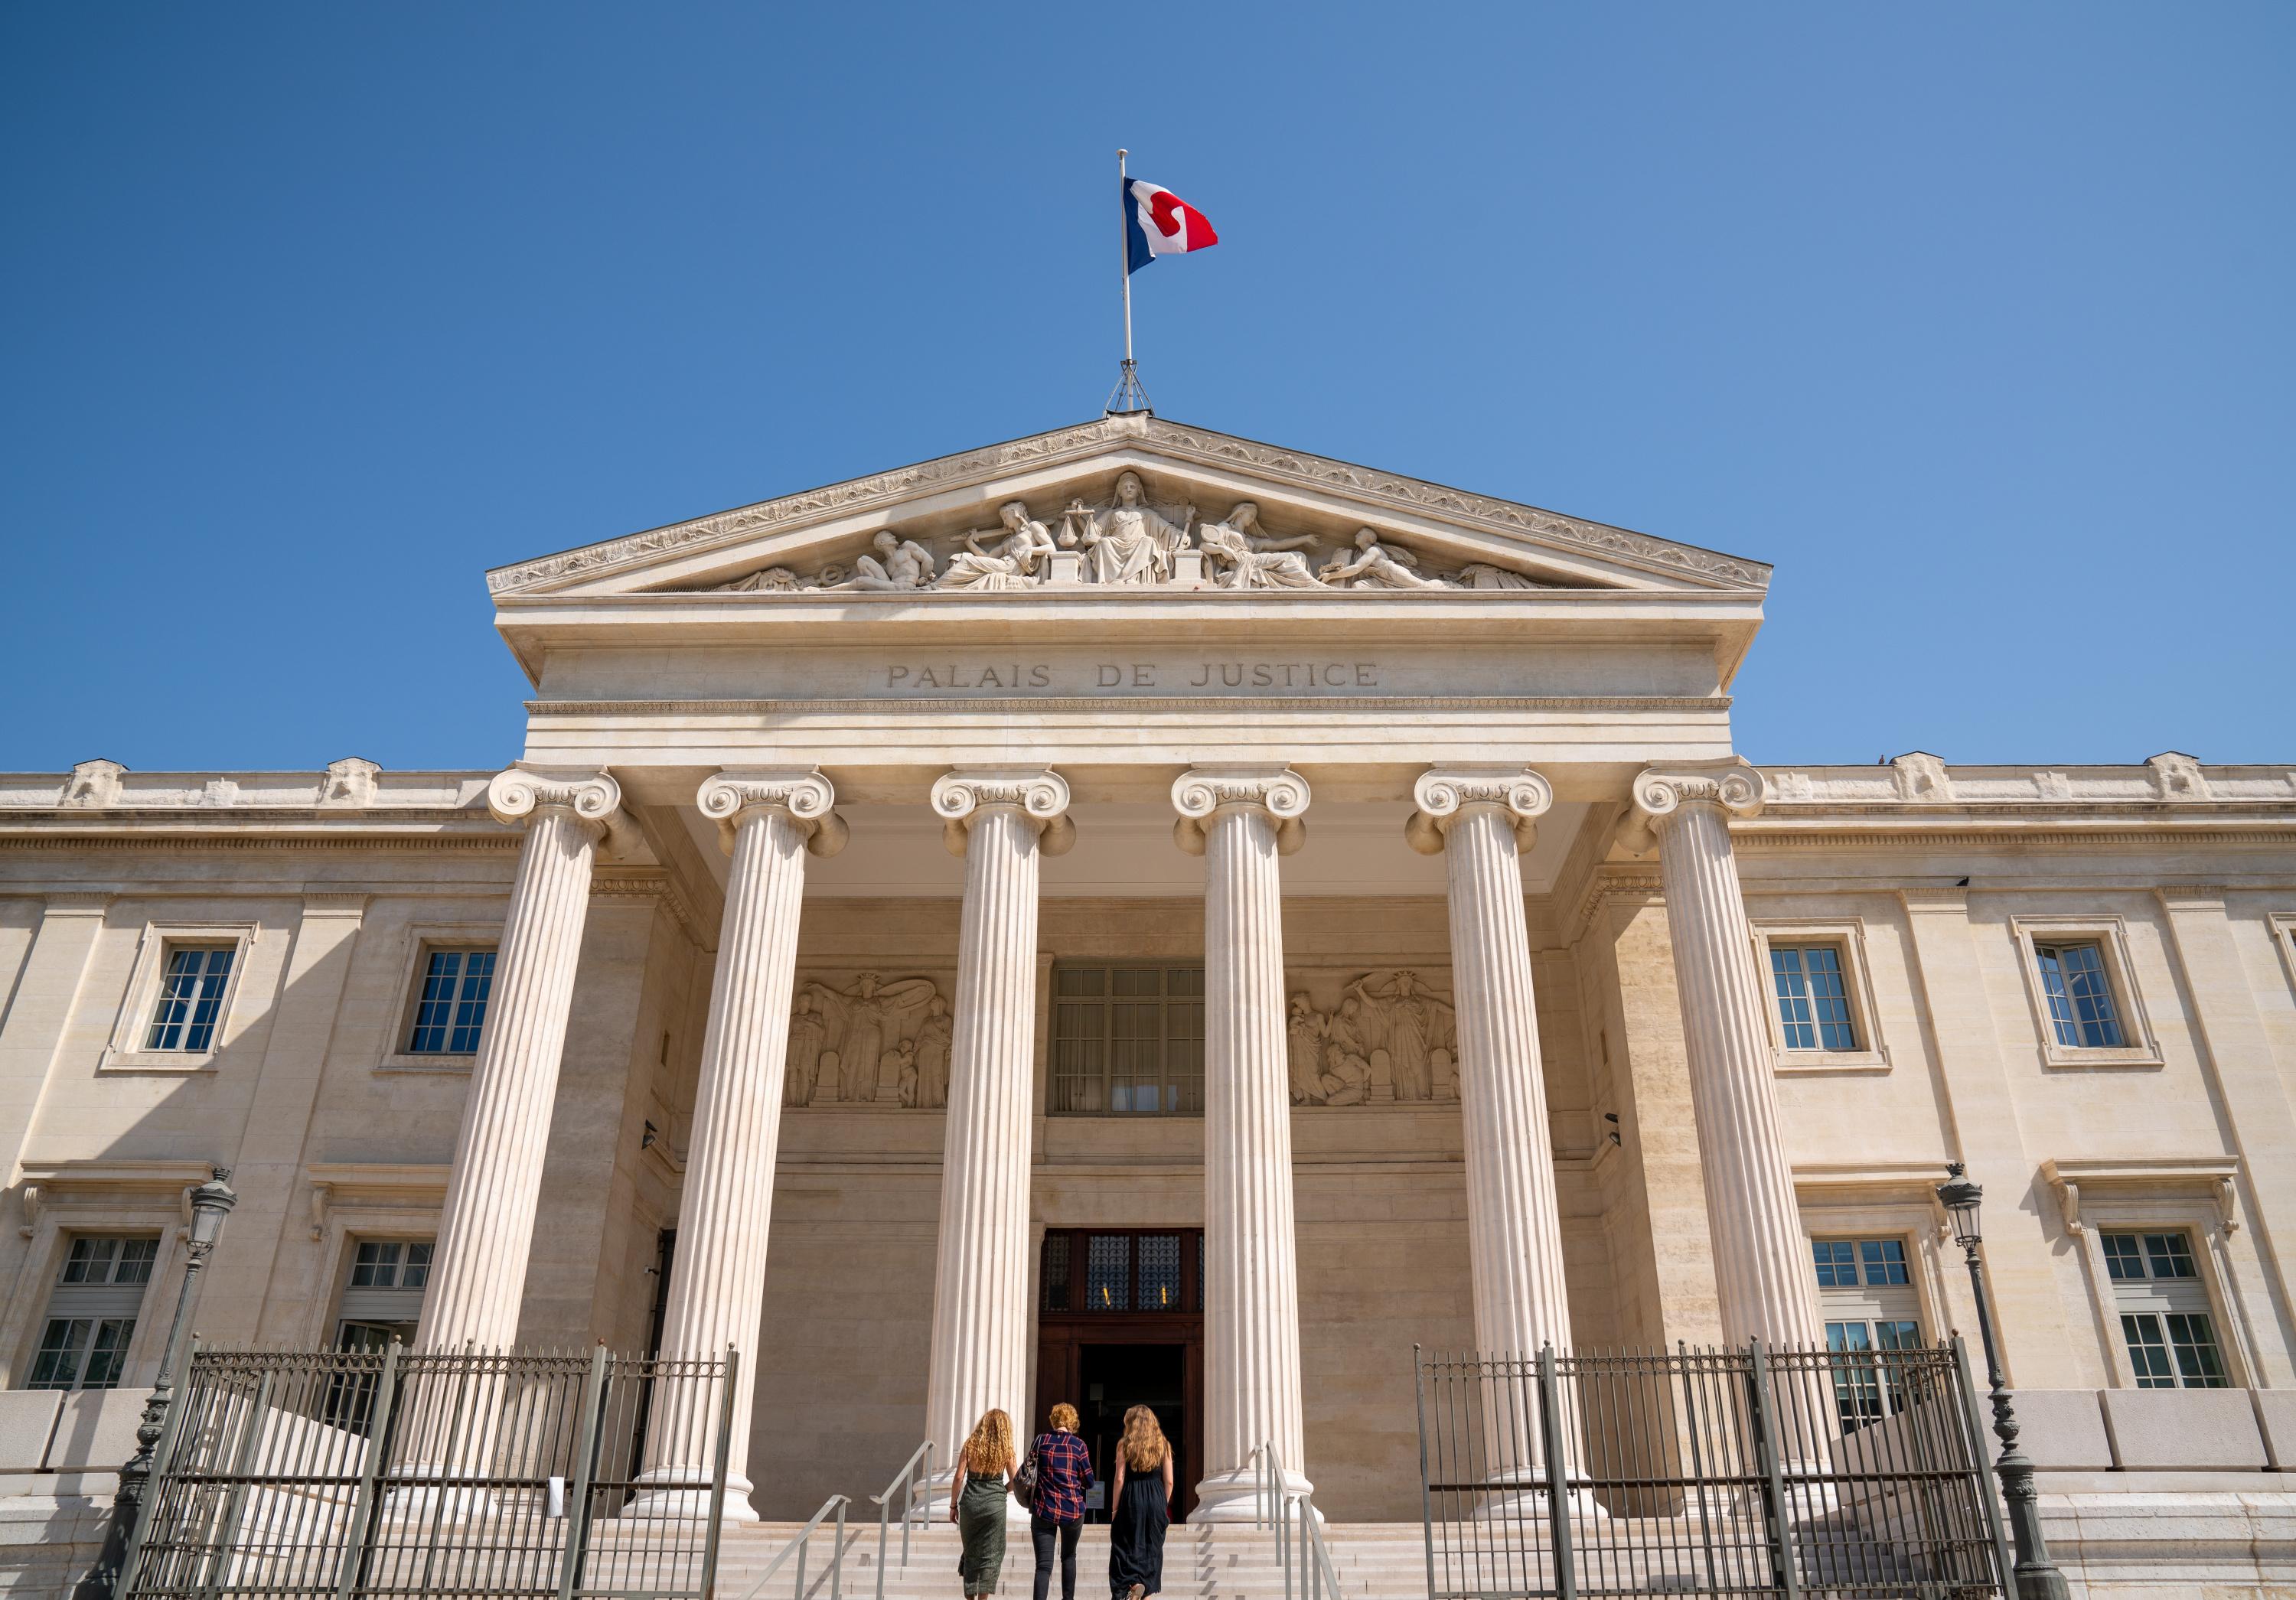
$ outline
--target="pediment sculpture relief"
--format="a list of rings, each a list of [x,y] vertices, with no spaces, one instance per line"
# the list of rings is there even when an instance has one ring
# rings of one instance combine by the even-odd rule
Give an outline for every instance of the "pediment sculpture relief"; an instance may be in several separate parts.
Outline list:
[[[1459,1095],[1455,1011],[1448,995],[1436,990],[1422,972],[1406,969],[1366,972],[1342,985],[1337,1003],[1329,1010],[1319,1009],[1308,989],[1296,989],[1290,997],[1287,1029],[1291,1098],[1294,1104],[1330,1106],[1456,1101]]]
[[[841,989],[811,977],[800,981],[793,999],[785,1062],[783,1104],[791,1106],[858,1105],[938,1108],[947,1104],[951,1025],[949,1004],[931,978],[914,977],[887,981],[877,971],[861,972]]]
[[[1556,587],[1485,562],[1445,568],[1387,533],[1365,526],[1343,546],[1311,531],[1285,536],[1264,528],[1257,503],[1240,500],[1218,521],[1199,522],[1195,505],[1153,504],[1139,474],[1127,471],[1118,479],[1111,498],[1098,506],[1075,497],[1048,523],[1022,499],[1008,500],[998,508],[998,526],[925,539],[882,529],[851,565],[826,564],[807,576],[786,565],[771,566],[714,587],[711,592],[914,592],[925,590],[1016,591],[1079,585],[1181,586],[1239,590],[1520,590]]]

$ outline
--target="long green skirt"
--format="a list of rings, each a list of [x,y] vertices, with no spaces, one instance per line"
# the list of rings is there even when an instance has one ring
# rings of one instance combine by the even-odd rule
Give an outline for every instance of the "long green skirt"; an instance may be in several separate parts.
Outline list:
[[[969,1596],[988,1594],[997,1588],[1006,1545],[1006,1486],[1004,1477],[985,1478],[969,1474],[958,1503],[958,1523],[964,1548],[959,1566],[964,1594]]]

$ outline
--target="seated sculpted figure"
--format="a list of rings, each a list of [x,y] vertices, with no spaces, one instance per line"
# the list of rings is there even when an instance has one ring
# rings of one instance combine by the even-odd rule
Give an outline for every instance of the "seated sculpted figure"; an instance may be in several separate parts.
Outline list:
[[[1013,589],[1029,587],[1034,580],[1039,560],[1056,547],[1045,524],[1030,518],[1025,503],[1016,499],[1001,505],[998,515],[1007,535],[993,550],[983,549],[979,529],[964,534],[965,549],[955,554],[934,587],[945,588]]]
[[[1194,507],[1186,508],[1183,525],[1176,526],[1146,504],[1144,486],[1137,473],[1127,470],[1118,480],[1114,502],[1108,511],[1098,514],[1080,537],[1092,580],[1098,583],[1163,583],[1171,580],[1176,553],[1189,546],[1186,523],[1193,521]]]
[[[1415,570],[1416,560],[1407,550],[1381,545],[1376,531],[1367,527],[1359,529],[1355,539],[1357,553],[1353,560],[1338,556],[1317,575],[1327,584],[1359,587],[1405,589],[1439,589],[1452,587],[1439,579],[1423,576]]]
[[[1200,526],[1196,535],[1209,559],[1223,570],[1219,587],[1233,588],[1283,587],[1318,588],[1325,587],[1316,579],[1298,551],[1315,543],[1312,534],[1281,540],[1251,533],[1259,521],[1256,504],[1243,501],[1234,507],[1223,521]]]
[[[854,573],[846,587],[865,590],[903,590],[922,588],[931,586],[934,573],[934,561],[929,551],[914,541],[902,539],[890,530],[880,530],[872,540],[878,555],[864,554],[857,558]]]

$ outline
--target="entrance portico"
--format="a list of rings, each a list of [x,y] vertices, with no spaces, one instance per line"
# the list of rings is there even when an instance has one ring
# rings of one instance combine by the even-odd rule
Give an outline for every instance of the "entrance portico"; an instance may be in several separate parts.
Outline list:
[[[524,759],[503,785],[613,799],[529,832],[489,1038],[544,1040],[564,1030],[568,986],[518,977],[570,968],[586,898],[569,851],[660,869],[720,931],[680,1197],[666,1344],[755,1349],[777,1269],[765,1243],[786,1125],[812,1118],[858,1172],[898,1168],[938,1190],[924,1406],[912,1424],[947,1464],[979,1411],[996,1404],[1029,1426],[1041,1230],[1101,1224],[1204,1230],[1200,1517],[1250,1518],[1255,1451],[1272,1447],[1295,1491],[1315,1481],[1297,1188],[1420,1160],[1464,1169],[1472,1342],[1499,1350],[1570,1343],[1572,1320],[1539,1007],[1525,901],[1656,849],[1667,887],[1702,1147],[1723,1153],[1707,1177],[1756,1203],[1713,1206],[1722,1325],[1735,1337],[1812,1338],[1818,1331],[1771,1088],[1765,1019],[1722,812],[1752,803],[1730,747],[1726,683],[1759,621],[1766,568],[1144,418],[1121,418],[496,572],[498,625],[536,681]],[[1201,969],[1201,1117],[1092,1129],[1048,1160],[1046,1062],[1054,964],[1081,957],[1192,960]],[[504,1202],[505,1120],[549,1103],[548,1052],[504,1046],[480,1060],[433,1268],[441,1285],[481,1280],[524,1251],[533,1209]],[[1076,552],[1136,537],[1147,582],[1099,583]],[[500,1333],[441,1294],[422,1330],[436,1348]],[[1365,1126],[1389,1112],[1456,1128],[1456,1156]],[[1447,908],[1414,965],[1390,961],[1410,906]],[[668,1437],[648,1444],[658,1482],[688,1482],[695,1466]],[[760,1484],[770,1462],[737,1427],[732,1472]],[[995,505],[1018,547],[969,530]],[[947,979],[906,971],[954,945]],[[1295,1161],[1294,1131],[1315,1117],[1315,1158]]]

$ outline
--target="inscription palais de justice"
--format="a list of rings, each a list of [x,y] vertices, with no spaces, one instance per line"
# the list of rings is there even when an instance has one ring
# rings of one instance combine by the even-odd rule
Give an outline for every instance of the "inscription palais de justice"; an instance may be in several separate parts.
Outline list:
[[[1300,691],[1381,687],[1381,668],[1374,661],[1293,660],[1174,662],[1108,661],[1057,664],[1043,662],[891,664],[882,668],[884,688],[896,692],[963,690],[1038,690],[1065,693],[1128,690],[1192,690],[1252,689]]]

